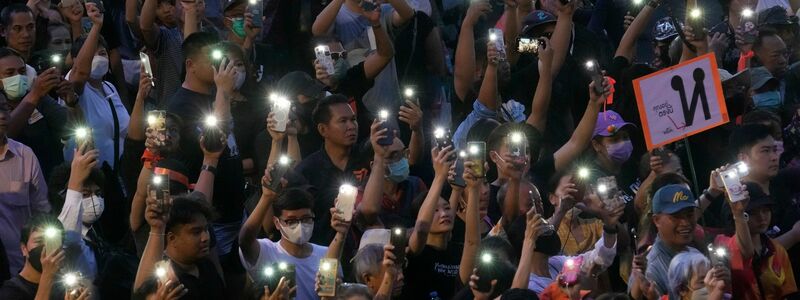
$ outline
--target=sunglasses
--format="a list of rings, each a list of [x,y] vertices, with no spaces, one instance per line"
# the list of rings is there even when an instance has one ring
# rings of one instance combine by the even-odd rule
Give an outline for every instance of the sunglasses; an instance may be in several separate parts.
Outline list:
[[[343,51],[341,52],[331,52],[331,57],[333,60],[337,60],[341,58],[343,59],[347,59],[347,51]]]

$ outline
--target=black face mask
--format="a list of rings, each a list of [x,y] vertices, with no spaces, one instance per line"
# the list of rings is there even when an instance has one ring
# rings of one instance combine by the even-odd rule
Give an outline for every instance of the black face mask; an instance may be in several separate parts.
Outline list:
[[[41,256],[44,249],[44,245],[33,248],[34,249],[29,250],[27,259],[28,261],[34,269],[40,273],[41,273],[43,269],[42,267]]]

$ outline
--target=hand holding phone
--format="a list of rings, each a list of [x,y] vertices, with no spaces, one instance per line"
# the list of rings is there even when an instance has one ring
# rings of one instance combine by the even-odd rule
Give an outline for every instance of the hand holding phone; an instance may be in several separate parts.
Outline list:
[[[398,265],[402,265],[405,261],[406,257],[406,248],[408,245],[408,241],[407,232],[405,228],[401,227],[397,227],[391,230],[390,244],[394,246],[393,253],[396,259],[395,261]]]

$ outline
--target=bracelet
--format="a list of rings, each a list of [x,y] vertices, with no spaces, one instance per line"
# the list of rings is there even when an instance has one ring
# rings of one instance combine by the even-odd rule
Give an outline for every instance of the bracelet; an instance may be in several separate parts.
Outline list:
[[[207,165],[202,165],[201,170],[202,171],[207,171],[211,173],[211,174],[216,176],[216,174],[217,168],[213,166]]]
[[[164,236],[166,235],[163,233],[162,233],[149,232],[149,235],[153,235]]]
[[[603,227],[603,231],[604,233],[613,234],[617,234],[618,232],[618,228],[615,226],[604,225]]]

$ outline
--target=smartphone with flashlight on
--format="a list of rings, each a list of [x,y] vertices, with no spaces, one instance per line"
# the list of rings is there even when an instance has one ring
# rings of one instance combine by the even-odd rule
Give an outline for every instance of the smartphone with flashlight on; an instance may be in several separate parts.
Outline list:
[[[631,16],[637,16],[642,9],[643,7],[644,1],[642,0],[632,0],[630,3],[629,8],[629,12]]]
[[[92,133],[92,129],[89,127],[79,127],[75,129],[74,135],[78,149],[82,148],[84,149],[84,153],[89,151],[95,149]]]
[[[331,75],[335,74],[335,68],[331,53],[329,46],[323,45],[315,47],[315,55],[318,62],[325,68],[327,73]]]
[[[166,111],[160,110],[153,110],[148,112],[147,121],[148,126],[155,135],[157,140],[163,143],[166,139]]]
[[[290,280],[289,288],[290,288],[296,285],[295,266],[285,262],[281,262],[273,264],[269,265],[264,268],[263,273],[265,278],[266,284],[270,291],[275,291],[282,277],[286,279],[283,280]]]
[[[49,255],[53,253],[62,247],[63,235],[62,231],[55,227],[47,227],[44,231],[44,248],[47,254]]]
[[[572,176],[577,192],[574,198],[578,201],[584,198],[589,188],[590,179],[592,175],[590,170],[586,167],[578,167],[574,172]]]
[[[155,276],[158,281],[163,285],[164,284],[169,280],[170,272],[172,272],[171,265],[169,261],[170,260],[163,260],[158,262],[157,262],[155,266]]]
[[[440,150],[441,150],[449,146],[452,146],[451,135],[451,134],[450,130],[442,127],[437,127],[434,131],[434,135],[436,146]]]
[[[345,221],[351,221],[354,213],[354,208],[357,195],[358,191],[355,187],[349,184],[344,184],[340,186],[335,205],[336,209],[341,212]]]
[[[496,28],[489,28],[488,33],[489,41],[492,42],[499,55],[498,59],[502,61],[506,58],[505,46],[503,34],[503,30]]]
[[[709,253],[709,257],[713,266],[717,266],[725,268],[730,270],[730,258],[728,249],[722,245],[716,246],[710,243],[708,246]]]
[[[607,177],[601,177],[597,179],[596,190],[598,194],[606,209],[609,210],[616,208],[618,204],[616,196],[618,189],[616,178],[613,176],[609,176]]]
[[[594,60],[590,60],[585,63],[586,69],[591,79],[594,83],[594,89],[596,93],[602,95],[604,90],[603,85],[603,79],[604,77],[601,69],[599,64]]]
[[[270,171],[271,182],[269,184],[268,188],[274,192],[278,194],[282,192],[283,188],[281,184],[281,180],[288,171],[293,161],[286,155],[281,155]]]
[[[380,129],[388,129],[385,137],[378,140],[377,144],[384,146],[392,145],[395,137],[394,132],[389,123],[388,124],[389,118],[389,111],[385,109],[379,110],[379,120],[381,123]]]
[[[756,21],[757,17],[755,12],[749,8],[744,8],[741,13],[740,18],[740,30],[742,34],[743,41],[747,44],[751,44],[755,42],[758,34],[757,29]]]
[[[210,115],[205,118],[203,132],[203,144],[206,150],[213,152],[217,152],[223,150],[225,144],[221,141],[223,133],[219,126],[219,122],[215,116]]]
[[[249,0],[247,10],[252,16],[252,26],[260,29],[263,25],[263,5],[262,0]]]
[[[706,39],[705,24],[702,11],[700,8],[696,7],[689,10],[689,16],[687,21],[687,25],[691,26],[694,35],[696,40],[702,40]]]
[[[153,78],[153,72],[149,57],[146,53],[142,52],[140,52],[140,59],[141,63],[144,67],[145,75],[151,79]],[[154,81],[151,81],[151,85],[154,86]]]
[[[44,55],[44,57],[40,56],[36,60],[36,66],[35,64],[36,69],[39,73],[43,72],[51,68],[55,68],[59,70],[59,72],[63,69],[64,65],[64,56],[59,53],[52,53],[52,51],[49,55]]]
[[[167,203],[169,200],[170,195],[169,178],[167,174],[154,174],[151,180],[151,183],[149,187],[150,190],[157,203],[157,207],[165,213],[164,209],[167,207]]]
[[[215,48],[211,50],[210,55],[210,59],[213,66],[214,66],[218,71],[222,63],[224,57],[225,59],[225,53],[220,49]]]
[[[485,170],[484,166],[485,162],[486,142],[467,142],[467,156],[466,160],[472,162],[472,170],[475,175],[480,178],[485,177]]]
[[[421,107],[417,93],[416,87],[412,85],[411,86],[407,86],[405,87],[403,92],[404,100],[406,103],[412,103],[418,107]]]
[[[564,263],[561,276],[559,276],[559,281],[560,285],[565,286],[573,286],[577,284],[579,280],[580,269],[582,262],[582,257],[575,258],[568,258]]]
[[[477,274],[479,278],[476,284],[477,285],[476,290],[480,291],[485,293],[491,291],[491,281],[498,278],[495,270],[499,269],[494,265],[497,263],[495,257],[492,253],[488,252],[484,252],[479,256],[479,260],[477,264]]]
[[[391,230],[390,241],[391,245],[394,246],[393,253],[396,259],[395,261],[397,265],[401,265],[405,262],[406,252],[406,248],[408,244],[408,238],[406,233],[406,229],[402,227],[396,227]]]
[[[333,258],[323,258],[320,262],[320,266],[318,272],[320,277],[319,290],[317,293],[318,296],[325,297],[332,297],[336,296],[336,283],[338,267],[338,260]]]
[[[466,151],[459,151],[457,160],[456,158],[454,169],[455,173],[454,177],[450,183],[453,185],[464,188],[466,186],[466,182],[463,178],[465,167],[464,163],[467,158],[467,154]]]
[[[85,287],[84,278],[80,272],[70,272],[63,275],[62,281],[65,287],[67,293],[76,298],[79,294],[81,289]]]
[[[741,179],[749,174],[749,168],[745,162],[740,162],[733,165],[720,172],[718,178],[717,183],[723,185],[731,202],[736,202],[747,199],[748,197],[745,192],[746,188]]]
[[[521,158],[527,155],[528,151],[528,144],[527,139],[524,133],[518,132],[514,132],[509,135],[508,140],[509,141],[508,145],[509,153],[513,156],[517,158]]]
[[[291,109],[291,102],[285,97],[274,94],[270,96],[272,102],[272,106],[273,118],[275,122],[274,130],[277,132],[285,132],[289,119],[289,113]]]

